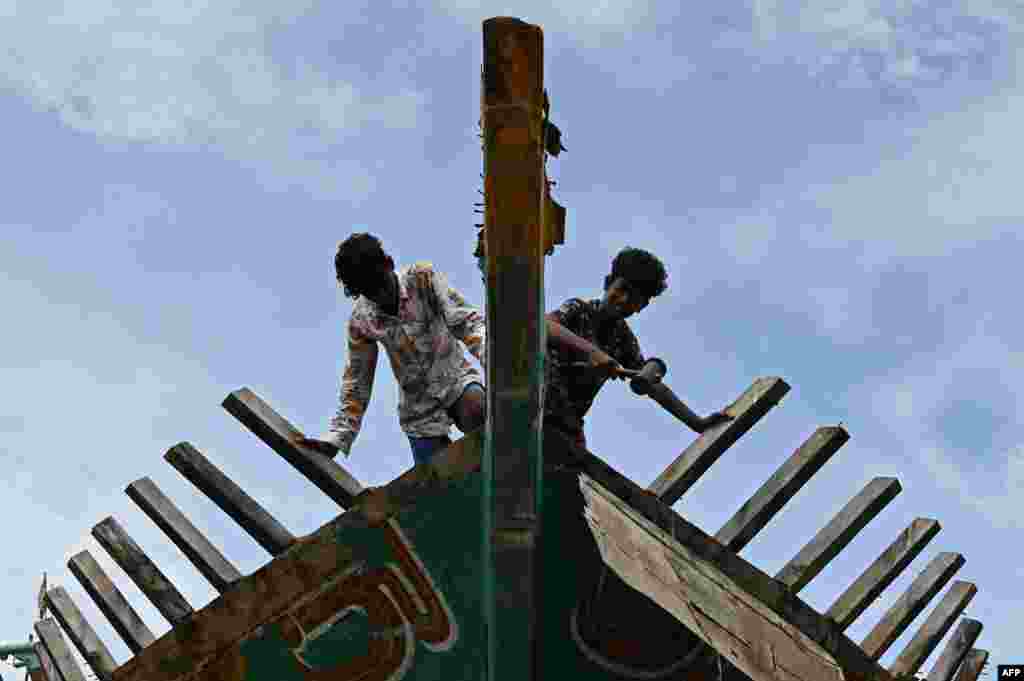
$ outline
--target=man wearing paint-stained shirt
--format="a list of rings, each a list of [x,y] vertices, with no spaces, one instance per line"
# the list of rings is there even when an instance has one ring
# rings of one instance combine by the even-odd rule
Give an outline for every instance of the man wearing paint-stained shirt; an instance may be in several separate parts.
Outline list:
[[[453,422],[464,434],[481,426],[485,421],[484,393],[481,376],[464,355],[460,342],[483,364],[484,360],[486,324],[483,315],[448,284],[445,276],[424,261],[396,270],[392,258],[385,252],[379,239],[367,233],[356,233],[340,244],[335,260],[336,275],[347,296],[356,299],[347,330],[348,358],[342,377],[339,408],[326,434],[320,438],[303,438],[303,444],[333,457],[340,450],[348,456],[360,429],[371,396],[378,356],[378,345],[383,346],[400,389],[398,410],[400,425],[410,441],[415,463],[424,463],[451,443],[448,433]]]

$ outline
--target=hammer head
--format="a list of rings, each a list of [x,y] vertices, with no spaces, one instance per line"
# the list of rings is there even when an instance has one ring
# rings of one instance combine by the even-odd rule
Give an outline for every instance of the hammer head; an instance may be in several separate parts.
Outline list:
[[[663,361],[657,358],[652,358],[646,362],[644,366],[630,382],[630,388],[635,394],[642,395],[647,394],[651,386],[661,381],[667,371],[667,367]]]

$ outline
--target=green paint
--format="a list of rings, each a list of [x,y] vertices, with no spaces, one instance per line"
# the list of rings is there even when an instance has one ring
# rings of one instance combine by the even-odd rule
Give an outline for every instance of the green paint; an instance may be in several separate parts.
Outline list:
[[[424,494],[411,509],[401,512],[397,519],[407,539],[451,609],[458,628],[457,638],[449,650],[434,651],[417,641],[411,665],[405,673],[396,675],[393,681],[434,681],[438,680],[479,681],[486,678],[487,646],[486,607],[494,601],[487,594],[484,567],[490,554],[480,551],[486,520],[482,504],[488,493],[483,474],[479,472],[447,482],[443,489]],[[591,593],[601,567],[600,556],[584,517],[584,503],[576,473],[564,469],[546,472],[543,502],[545,508],[538,549],[543,564],[536,594],[538,606],[537,631],[540,659],[538,679],[585,681],[624,681],[638,677],[612,673],[584,657],[571,633],[570,620],[575,607]],[[265,625],[240,645],[248,664],[245,678],[231,681],[304,681],[303,674],[276,624]],[[306,645],[302,658],[315,670],[327,671],[338,664],[366,654],[370,640],[368,619],[355,611]],[[397,561],[381,530],[376,528],[340,528],[335,535],[339,550],[349,551],[370,570]],[[682,647],[671,638],[657,639],[659,631],[672,630],[673,620],[651,603],[652,611],[637,622],[614,622],[625,631],[644,631],[652,640],[652,652],[668,655]],[[502,627],[525,626],[529,612],[525,606],[503,612]],[[523,670],[503,668],[502,675]],[[348,681],[339,675],[331,681]],[[640,661],[647,664],[653,655]]]
[[[493,656],[495,640],[492,624],[495,620],[495,576],[493,554],[493,533],[494,529],[493,504],[493,487],[490,482],[493,478],[493,436],[490,425],[491,420],[489,399],[487,422],[484,431],[484,445],[482,453],[480,486],[481,484],[480,504],[478,508],[481,521],[479,552],[479,562],[481,574],[481,607],[484,661],[483,679],[491,679],[493,675],[488,665]]]
[[[42,668],[32,642],[26,642],[24,643],[6,643],[0,644],[0,660],[6,660],[9,656],[14,658],[10,664],[16,668],[24,668],[28,671],[36,671]]]
[[[449,650],[437,652],[430,650],[421,642],[416,642],[411,666],[402,678],[409,680],[460,679],[482,679],[484,674],[484,625],[480,567],[479,538],[482,533],[481,497],[483,488],[481,474],[475,473],[448,483],[443,490],[419,499],[414,509],[403,511],[396,518],[405,536],[452,611],[458,636]],[[367,653],[371,634],[367,616],[353,610],[347,617],[326,628],[325,632],[309,641],[302,653],[303,658],[314,670],[328,670],[343,662]],[[248,664],[245,681],[303,681],[304,676],[278,626],[273,624],[264,627],[240,645]],[[379,528],[340,528],[335,534],[340,550],[349,551],[370,570],[398,562]]]

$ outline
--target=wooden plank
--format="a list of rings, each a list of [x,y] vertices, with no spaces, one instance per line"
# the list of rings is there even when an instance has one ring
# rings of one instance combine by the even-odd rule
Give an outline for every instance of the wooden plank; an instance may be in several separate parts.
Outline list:
[[[85,677],[66,644],[55,620],[51,618],[46,618],[38,621],[34,625],[34,629],[49,656],[54,668],[62,681],[85,681]]]
[[[774,578],[785,584],[795,593],[799,591],[827,566],[877,514],[901,492],[901,486],[897,478],[877,477],[872,480],[834,516],[832,520],[821,530],[776,574]]]
[[[191,674],[197,664],[221,654],[252,628],[253,624],[268,621],[301,600],[309,598],[340,572],[351,568],[357,554],[352,547],[338,543],[338,533],[348,528],[366,528],[378,526],[399,509],[409,507],[425,494],[442,494],[452,481],[480,468],[483,434],[478,430],[459,439],[425,465],[419,465],[382,487],[367,489],[352,508],[309,535],[299,538],[284,553],[251,574],[243,577],[236,586],[212,601],[188,621],[186,637],[173,630],[156,641],[141,654],[129,660],[115,671],[114,681],[175,681]]]
[[[858,679],[862,681],[887,681],[893,678],[869,658],[830,621],[819,615],[784,587],[678,516],[668,533],[585,474],[579,477],[587,506],[585,512],[604,560],[622,579],[665,609],[754,681],[826,681],[830,679]]]
[[[92,535],[118,565],[132,580],[157,609],[172,625],[182,621],[194,611],[178,590],[130,537],[113,517],[108,517],[92,528]]]
[[[890,668],[894,676],[914,676],[969,603],[977,592],[977,587],[972,583],[961,581],[955,581],[939,603],[932,611]]]
[[[248,388],[242,388],[229,394],[221,404],[224,408],[328,496],[343,508],[351,507],[353,500],[363,489],[362,485],[336,461],[329,457],[297,444],[297,440],[302,437],[302,433],[275,411]]]
[[[830,458],[850,437],[841,426],[819,428],[796,450],[715,535],[715,539],[734,552],[739,553],[753,538]]]
[[[926,606],[930,601],[965,563],[964,557],[960,553],[945,552],[937,555],[932,560],[862,641],[861,648],[874,660],[878,660],[904,631],[910,623]]]
[[[46,592],[46,604],[69,638],[95,674],[102,679],[109,679],[117,665],[108,649],[63,587],[58,586]]]
[[[40,663],[40,670],[44,678],[43,681],[63,681],[48,651],[41,641],[37,641],[33,644],[33,648]],[[32,680],[35,681],[34,675]]]
[[[757,379],[744,393],[725,410],[733,419],[704,432],[673,461],[649,486],[649,490],[659,497],[667,504],[674,504],[686,491],[690,489],[721,455],[782,399],[791,387],[782,379],[777,377],[763,377]]]
[[[835,601],[829,608],[825,615],[837,623],[844,632],[903,571],[937,534],[942,526],[934,519],[916,518],[896,539]]]
[[[196,528],[150,478],[144,477],[130,484],[126,489],[127,494],[171,540],[185,555],[218,592],[222,593],[228,589],[232,583],[241,578],[241,574],[207,538]]]
[[[977,649],[971,649],[965,658],[956,677],[955,681],[977,681],[980,677],[989,658],[989,651]]]
[[[229,478],[188,442],[181,442],[168,450],[164,456],[165,460],[217,505],[271,555],[280,555],[297,539],[263,507]]]
[[[715,535],[715,539],[735,553],[739,553],[785,504],[831,457],[850,437],[841,426],[819,428],[810,436]],[[685,666],[709,662],[715,657],[715,650],[704,643],[700,643],[687,653]]]
[[[494,17],[483,21],[481,89],[481,118],[484,137],[485,247],[487,274],[486,335],[487,440],[483,476],[487,499],[484,508],[484,585],[487,641],[488,679],[538,679],[541,661],[536,658],[536,549],[540,525],[539,484],[543,462],[544,322],[544,202],[545,174],[544,133],[544,44],[542,28],[511,17]]]
[[[954,674],[963,662],[982,631],[984,625],[979,621],[964,617],[960,622],[927,677],[927,681],[952,681]]]
[[[78,580],[97,606],[132,652],[136,654],[155,640],[155,636],[131,606],[88,551],[82,551],[71,558],[67,564],[70,571]]]

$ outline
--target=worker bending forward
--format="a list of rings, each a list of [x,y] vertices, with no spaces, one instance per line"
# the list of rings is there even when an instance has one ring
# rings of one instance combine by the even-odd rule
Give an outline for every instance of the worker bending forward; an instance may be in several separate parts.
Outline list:
[[[622,378],[621,369],[641,370],[647,361],[660,363],[664,374],[664,361],[655,358],[645,360],[637,340],[626,320],[646,307],[667,288],[667,272],[662,262],[654,255],[641,249],[625,248],[613,259],[611,273],[605,277],[603,298],[587,300],[572,297],[548,315],[549,340],[545,402],[545,423],[566,434],[577,446],[585,448],[584,419],[600,389],[608,378]],[[697,433],[732,418],[719,411],[702,418],[693,412],[663,382],[647,386],[647,395]],[[577,351],[591,353],[600,349],[615,361],[600,366],[592,360],[584,366]],[[559,342],[557,335],[566,330],[575,338],[581,338],[585,342],[574,344]]]

